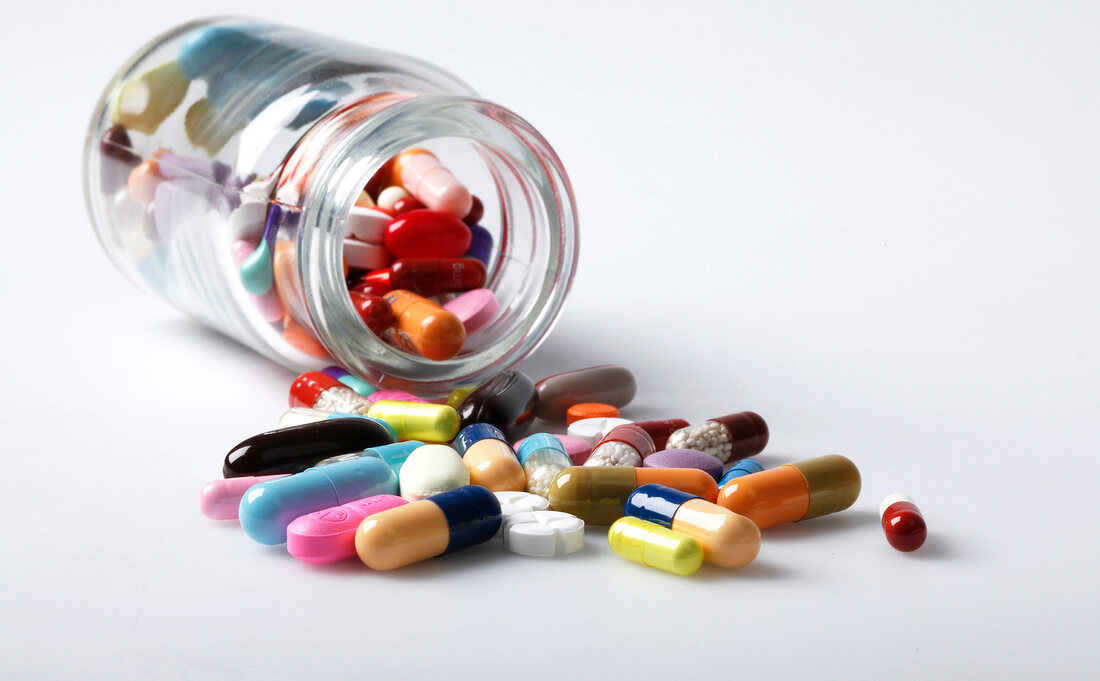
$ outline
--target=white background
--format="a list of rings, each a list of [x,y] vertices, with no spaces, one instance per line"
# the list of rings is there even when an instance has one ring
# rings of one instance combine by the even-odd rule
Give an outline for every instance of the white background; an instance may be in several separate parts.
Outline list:
[[[200,2],[13,3],[1,24],[3,247],[0,253],[0,428],[0,679],[648,678],[925,679],[1095,679],[1100,641],[1096,511],[1100,345],[1100,12],[1090,3],[600,3]],[[252,542],[234,524],[209,522],[196,511],[195,496],[233,443],[273,425],[293,375],[135,290],[114,270],[94,239],[82,200],[80,157],[91,108],[116,68],[148,38],[184,20],[231,10],[422,57],[458,74],[484,95],[524,115],[554,144],[570,173],[579,203],[583,238],[579,274],[559,326],[522,368],[534,377],[611,360],[634,370],[641,390],[625,416],[703,418],[753,408],[772,426],[765,465],[834,452],[848,455],[863,471],[864,495],[844,514],[766,531],[758,561],[737,572],[706,566],[691,579],[649,570],[610,555],[602,530],[590,530],[583,553],[561,560],[526,559],[486,546],[389,574],[372,573],[353,562],[319,570]],[[889,549],[878,525],[877,504],[895,490],[915,496],[931,528],[927,546],[910,556]]]

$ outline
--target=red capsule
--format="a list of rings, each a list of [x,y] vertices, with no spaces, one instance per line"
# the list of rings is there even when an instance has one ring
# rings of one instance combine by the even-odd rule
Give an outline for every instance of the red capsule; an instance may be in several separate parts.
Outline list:
[[[885,498],[880,507],[881,523],[887,540],[893,548],[903,552],[907,552],[915,550],[922,546],[927,537],[927,528],[922,515],[911,498],[906,495],[895,493]]]
[[[690,426],[689,422],[683,419],[675,418],[670,419],[642,421],[636,422],[633,425],[643,429],[653,439],[656,450],[660,451],[665,449],[667,441],[671,434],[677,430]]]
[[[398,200],[392,205],[392,210],[396,217],[414,210],[420,210],[426,207],[414,197],[409,196]]]
[[[473,225],[478,224],[481,219],[484,215],[484,206],[478,197],[472,196],[472,200],[471,209],[463,219],[463,222],[468,225]]]
[[[360,275],[349,283],[349,290],[367,294],[382,296],[392,290],[390,269],[386,268],[372,271],[368,273]]]
[[[349,292],[354,307],[368,328],[376,334],[380,334],[393,325],[395,317],[391,307],[385,299],[377,295],[363,293],[356,291]]]
[[[377,171],[367,183],[364,190],[373,197],[377,197],[380,192],[389,184],[395,159],[391,158]]]
[[[421,257],[454,258],[461,257],[468,249],[472,239],[469,227],[459,219],[444,212],[428,210],[414,210],[398,217],[387,227],[385,237],[385,247],[397,258]]]
[[[408,290],[423,296],[429,296],[443,293],[462,292],[484,287],[486,280],[486,269],[480,261],[470,258],[404,258],[392,264],[390,281],[393,288]]]

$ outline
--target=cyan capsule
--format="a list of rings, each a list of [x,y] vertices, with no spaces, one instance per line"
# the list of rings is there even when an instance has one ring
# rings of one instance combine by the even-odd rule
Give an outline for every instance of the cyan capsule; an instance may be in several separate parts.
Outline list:
[[[379,494],[396,494],[398,490],[398,476],[379,458],[368,456],[317,467],[286,477],[259,483],[251,487],[242,498],[238,515],[242,527],[252,539],[262,544],[273,545],[285,542],[287,526],[299,516]]]
[[[739,461],[724,474],[721,479],[718,486],[720,488],[733,479],[737,478],[764,470],[764,466],[753,459],[744,459]]]

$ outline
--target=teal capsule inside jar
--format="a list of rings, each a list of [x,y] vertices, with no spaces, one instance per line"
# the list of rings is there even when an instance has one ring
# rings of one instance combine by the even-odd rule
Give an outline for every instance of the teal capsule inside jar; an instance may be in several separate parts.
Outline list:
[[[428,395],[444,395],[457,385],[474,385],[515,364],[532,351],[553,326],[571,284],[577,260],[577,223],[572,191],[560,160],[535,128],[505,108],[483,100],[454,76],[416,59],[325,38],[282,26],[219,18],[178,27],[148,44],[114,77],[95,110],[85,149],[85,189],[89,210],[104,249],[132,280],[191,316],[284,365],[303,372],[337,362],[372,384]],[[500,305],[490,320],[465,338],[460,351],[448,360],[431,360],[369,330],[351,302],[343,259],[348,219],[367,186],[394,157],[412,148],[426,149],[483,203],[485,213],[476,223],[493,237],[486,259],[486,284]]]

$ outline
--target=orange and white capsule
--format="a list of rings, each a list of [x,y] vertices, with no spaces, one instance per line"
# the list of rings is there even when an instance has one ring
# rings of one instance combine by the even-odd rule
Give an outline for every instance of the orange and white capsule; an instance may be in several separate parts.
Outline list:
[[[923,517],[912,498],[904,494],[896,493],[886,497],[880,505],[881,524],[889,544],[899,551],[906,552],[913,551],[921,547],[927,538],[927,528]]]
[[[858,470],[850,460],[840,455],[827,455],[792,463],[733,479],[719,490],[717,503],[728,510],[751,519],[760,529],[830,514],[849,508],[857,500],[861,487],[861,479]]]
[[[401,183],[407,191],[429,209],[445,212],[461,219],[469,213],[473,204],[473,199],[468,189],[430,152],[424,149],[414,148],[404,152],[396,158],[393,168],[393,178]]]

